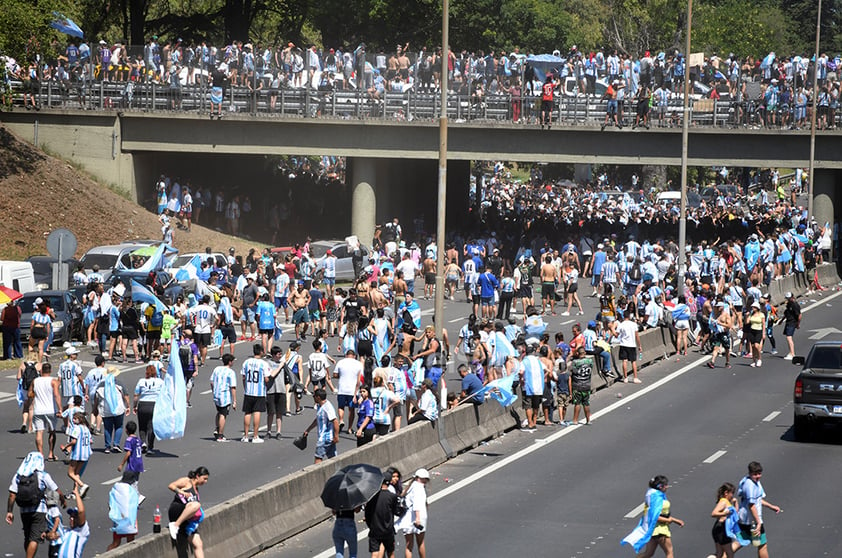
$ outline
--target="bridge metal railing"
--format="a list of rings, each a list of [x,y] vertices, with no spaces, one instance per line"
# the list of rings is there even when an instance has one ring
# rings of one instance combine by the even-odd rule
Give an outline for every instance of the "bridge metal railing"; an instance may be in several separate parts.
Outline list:
[[[431,121],[439,117],[440,95],[435,92],[422,92],[414,90],[373,95],[361,90],[322,91],[302,88],[273,90],[234,86],[225,89],[222,109],[229,113],[248,114],[264,118],[319,118],[410,121]],[[176,89],[158,83],[112,82],[103,81],[69,84],[48,81],[41,83],[35,98],[42,108],[74,110],[111,110],[149,112],[172,111],[199,114],[210,114],[210,92],[207,84],[185,85]],[[538,125],[540,119],[540,97],[528,94],[520,98],[509,94],[490,94],[479,97],[467,94],[450,93],[447,103],[448,117],[455,123],[476,121]],[[690,99],[690,117],[692,126],[719,128],[763,125],[756,108],[749,104],[740,108],[728,100]],[[598,126],[605,120],[607,101],[594,96],[577,95],[556,97],[553,110],[553,124],[563,126]],[[681,125],[682,99],[677,97],[670,99],[665,110],[653,105],[649,112],[649,127],[676,127]],[[622,114],[623,125],[632,126],[635,122],[637,101],[626,101]],[[22,107],[24,93],[22,83],[12,82],[12,106]]]

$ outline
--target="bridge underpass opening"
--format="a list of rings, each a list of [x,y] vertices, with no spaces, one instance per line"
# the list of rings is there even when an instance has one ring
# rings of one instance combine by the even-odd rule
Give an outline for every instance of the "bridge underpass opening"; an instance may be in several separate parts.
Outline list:
[[[237,195],[242,209],[246,197],[250,201],[251,213],[241,215],[239,233],[264,244],[281,245],[302,241],[308,236],[312,238],[342,238],[356,233],[365,244],[371,241],[375,225],[398,217],[407,231],[415,232],[416,223],[425,236],[435,231],[437,192],[437,162],[418,159],[336,158],[332,174],[320,171],[321,157],[151,152],[138,152],[133,155],[138,203],[153,211],[156,207],[155,186],[161,173],[190,187],[194,195],[198,188],[211,190],[211,205],[202,209],[199,224],[226,231],[225,214],[216,212],[216,195],[221,191],[226,203]],[[451,160],[448,165],[448,227],[458,227],[468,213],[469,162]],[[360,181],[365,181],[369,189],[367,195],[354,197]],[[355,214],[363,219],[354,228],[352,218]],[[364,177],[354,177],[366,169]]]

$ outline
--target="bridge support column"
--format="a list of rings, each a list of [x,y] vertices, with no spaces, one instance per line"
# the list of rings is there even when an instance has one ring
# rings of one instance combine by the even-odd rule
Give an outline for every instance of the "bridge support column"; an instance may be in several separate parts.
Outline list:
[[[842,198],[836,194],[837,189],[837,185],[840,179],[840,171],[829,169],[815,169],[814,176],[810,178],[813,182],[813,210],[816,221],[821,227],[826,223],[830,223],[831,227],[836,223],[835,210],[836,205],[842,203]],[[837,252],[838,246],[833,245],[831,257],[837,261],[839,257]]]
[[[354,158],[351,162],[351,171],[350,175],[351,183],[351,233],[357,236],[362,244],[368,245],[373,237],[376,221],[377,200],[376,191],[378,161],[371,158]]]

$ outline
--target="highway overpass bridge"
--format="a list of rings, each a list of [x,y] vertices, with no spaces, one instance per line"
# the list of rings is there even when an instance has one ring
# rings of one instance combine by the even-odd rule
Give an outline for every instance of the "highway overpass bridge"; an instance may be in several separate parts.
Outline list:
[[[243,161],[267,155],[331,155],[349,158],[347,181],[351,189],[351,229],[362,238],[370,238],[375,223],[393,215],[411,216],[413,210],[435,216],[438,145],[438,123],[430,120],[403,121],[364,119],[297,118],[232,114],[217,122],[195,113],[168,112],[51,110],[40,112],[17,112],[0,114],[0,121],[18,136],[81,165],[97,178],[129,192],[137,201],[147,197],[157,174],[182,160],[211,165],[214,160]],[[464,192],[469,180],[470,160],[635,165],[681,165],[681,128],[605,130],[592,126],[560,126],[548,131],[511,122],[472,122],[450,124],[448,140],[449,192]],[[693,126],[690,131],[688,161],[690,166],[808,167],[810,132]],[[822,131],[816,139],[815,212],[820,221],[834,221],[834,205],[842,200],[836,193],[842,167],[842,132]],[[449,220],[466,209],[467,195],[448,195]]]

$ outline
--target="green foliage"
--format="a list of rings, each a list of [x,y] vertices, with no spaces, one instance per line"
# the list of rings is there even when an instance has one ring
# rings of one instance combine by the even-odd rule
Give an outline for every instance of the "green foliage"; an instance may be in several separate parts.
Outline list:
[[[50,43],[60,35],[49,27],[53,10],[61,10],[65,7],[55,0],[41,0],[36,2],[31,0],[0,0],[0,52],[14,57],[23,67],[27,60],[33,59],[35,54],[40,53],[47,55],[54,53],[56,46]]]
[[[770,2],[749,3],[739,0],[725,0],[717,4],[701,4],[694,12],[692,43],[692,52],[721,53],[734,52],[738,57],[748,56],[761,57],[771,51],[785,54],[792,46],[787,36],[786,18],[779,8]]]

